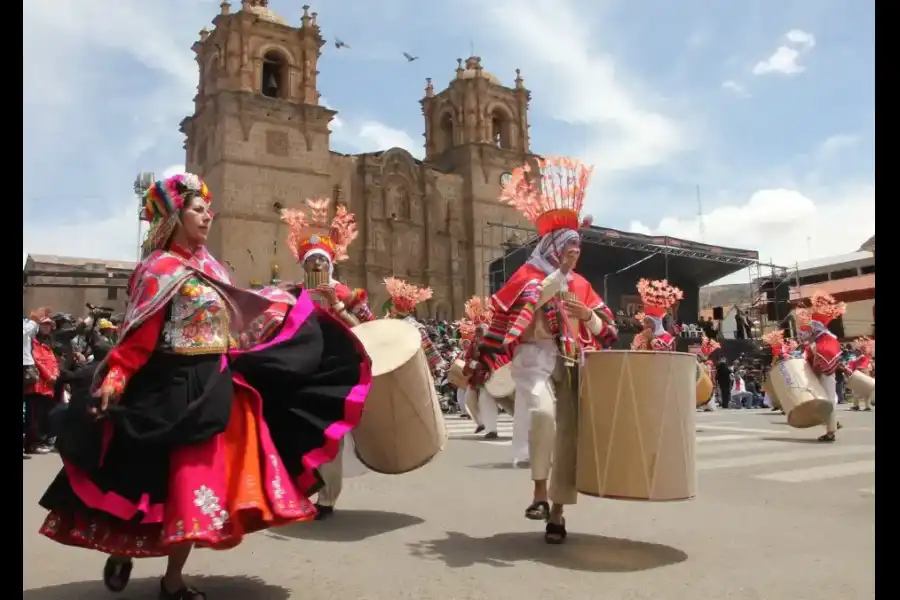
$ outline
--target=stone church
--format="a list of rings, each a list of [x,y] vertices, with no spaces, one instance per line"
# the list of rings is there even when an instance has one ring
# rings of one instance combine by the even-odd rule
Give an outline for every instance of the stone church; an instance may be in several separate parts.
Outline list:
[[[361,233],[350,249],[350,258],[338,266],[336,276],[349,285],[368,289],[373,309],[379,311],[387,296],[381,280],[392,275],[434,289],[434,299],[420,309],[420,316],[459,319],[466,298],[487,292],[488,262],[504,253],[503,243],[527,236],[531,226],[516,211],[497,202],[502,180],[512,169],[535,157],[530,152],[527,113],[530,95],[517,71],[512,88],[482,68],[480,57],[461,59],[445,90],[437,91],[429,78],[420,104],[424,120],[425,160],[416,160],[404,149],[394,148],[372,153],[347,155],[331,151],[329,124],[338,113],[321,105],[317,81],[317,64],[325,43],[317,23],[317,14],[305,6],[297,28],[269,10],[267,0],[244,0],[240,10],[233,11],[228,1],[193,46],[200,72],[194,112],[180,126],[186,137],[186,168],[207,180],[215,198],[217,222],[208,243],[213,254],[232,267],[238,285],[269,280],[274,272],[283,280],[300,280],[302,271],[285,244],[287,229],[280,221],[280,208],[300,207],[306,198],[330,197],[356,214]]]

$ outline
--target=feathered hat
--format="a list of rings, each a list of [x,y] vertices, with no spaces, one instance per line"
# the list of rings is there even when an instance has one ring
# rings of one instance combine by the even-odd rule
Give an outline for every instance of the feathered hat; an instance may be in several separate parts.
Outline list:
[[[560,157],[536,158],[537,168],[536,172],[528,162],[513,171],[510,178],[501,191],[500,200],[513,206],[532,222],[541,236],[560,229],[571,229],[577,231],[580,227],[589,227],[592,221],[590,217],[585,217],[584,221],[579,221],[585,195],[593,168],[573,159]]]
[[[147,187],[135,190],[142,193],[140,203],[140,219],[150,223],[146,238],[143,244],[144,251],[148,252],[162,248],[169,240],[177,224],[180,211],[195,197],[201,197],[208,205],[212,200],[212,196],[207,186],[198,175],[190,173],[174,175],[165,179],[156,181]]]
[[[282,219],[289,227],[288,244],[298,262],[303,262],[314,250],[326,254],[332,263],[348,259],[347,248],[358,235],[354,214],[347,211],[346,206],[338,205],[334,216],[329,222],[328,215],[331,200],[327,198],[306,200],[307,210],[291,209],[283,209],[281,213]]]
[[[777,329],[762,335],[762,341],[767,345],[775,352],[780,352],[784,343],[784,331]]]
[[[658,318],[664,316],[667,310],[683,298],[683,293],[679,288],[672,286],[665,280],[655,280],[641,279],[638,283],[637,288],[638,292],[641,297],[645,315]]]
[[[714,352],[722,346],[715,340],[711,339],[704,335],[702,337],[700,349],[700,354],[704,356],[704,357],[708,357]]]
[[[465,319],[472,322],[475,325],[489,324],[493,317],[493,312],[490,306],[489,299],[478,296],[474,296],[465,303],[464,307]]]
[[[456,322],[461,339],[470,341],[474,339],[477,327],[472,321],[464,317]]]
[[[809,308],[802,307],[795,309],[794,313],[796,322],[800,328],[810,328],[812,321],[820,322],[825,327],[833,320],[843,315],[846,310],[846,305],[844,302],[836,301],[830,294],[817,290],[812,295]]]
[[[853,345],[854,347],[865,355],[869,357],[873,357],[875,353],[875,340],[865,336],[854,340]]]
[[[394,277],[384,278],[384,282],[391,300],[391,305],[397,312],[405,315],[413,312],[416,306],[420,303],[429,300],[433,295],[431,288],[422,288]]]

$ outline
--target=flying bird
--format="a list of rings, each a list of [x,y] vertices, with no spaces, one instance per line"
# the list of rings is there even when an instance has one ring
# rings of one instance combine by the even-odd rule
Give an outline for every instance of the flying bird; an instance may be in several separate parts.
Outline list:
[[[338,38],[335,38],[334,44],[337,49],[345,48],[350,49],[350,46]]]
[[[412,62],[419,59],[419,57],[417,56],[413,56],[406,52],[402,52],[403,56],[407,59],[408,62]]]

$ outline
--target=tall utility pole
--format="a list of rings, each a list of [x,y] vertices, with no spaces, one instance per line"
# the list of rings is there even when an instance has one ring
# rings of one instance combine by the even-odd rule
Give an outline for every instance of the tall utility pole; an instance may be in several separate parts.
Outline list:
[[[696,198],[698,213],[698,225],[700,236],[700,241],[705,243],[705,225],[703,215],[702,205],[700,193],[700,188],[699,183],[696,187]]]

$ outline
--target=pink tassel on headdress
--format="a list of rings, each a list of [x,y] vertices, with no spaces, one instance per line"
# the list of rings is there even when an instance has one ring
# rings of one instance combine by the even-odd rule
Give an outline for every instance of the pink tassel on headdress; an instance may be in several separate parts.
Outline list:
[[[872,357],[875,353],[875,340],[872,339],[866,336],[864,336],[854,340],[853,345],[854,347],[867,356]]]
[[[493,316],[493,312],[490,307],[489,300],[478,296],[474,296],[465,303],[464,310],[466,319],[476,324],[490,323]]]
[[[813,318],[820,317],[816,320],[823,320],[826,324],[832,320],[841,316],[846,312],[846,303],[837,301],[832,295],[818,290],[812,294],[811,301],[811,310]]]
[[[573,159],[562,157],[548,157],[536,160],[538,172],[534,173],[529,163],[512,171],[510,179],[501,192],[500,200],[514,207],[536,226],[540,236],[560,228],[579,229],[579,216],[583,208],[586,191],[594,168]]]
[[[302,260],[303,256],[301,252],[302,245],[308,237],[310,220],[304,211],[296,209],[282,209],[281,214],[281,219],[288,227],[288,245],[297,261]]]
[[[330,236],[335,246],[335,261],[345,260],[350,257],[347,252],[349,246],[358,236],[358,232],[355,220],[355,215],[347,211],[346,206],[338,205],[335,216],[331,221]]]

